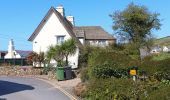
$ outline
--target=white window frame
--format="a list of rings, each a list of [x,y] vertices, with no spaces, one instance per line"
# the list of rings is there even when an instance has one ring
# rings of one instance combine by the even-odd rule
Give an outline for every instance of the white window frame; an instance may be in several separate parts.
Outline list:
[[[99,40],[98,43],[98,45],[102,46],[106,46],[106,40]]]
[[[65,39],[64,40],[65,36],[66,35],[57,35],[56,38],[57,44],[62,44],[63,43]]]

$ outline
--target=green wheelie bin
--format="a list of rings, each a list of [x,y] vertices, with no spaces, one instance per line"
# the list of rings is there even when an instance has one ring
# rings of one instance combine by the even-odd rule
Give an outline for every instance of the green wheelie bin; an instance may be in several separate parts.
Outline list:
[[[64,68],[62,67],[57,67],[57,73],[56,71],[57,78],[59,81],[64,80],[65,80],[64,75]]]

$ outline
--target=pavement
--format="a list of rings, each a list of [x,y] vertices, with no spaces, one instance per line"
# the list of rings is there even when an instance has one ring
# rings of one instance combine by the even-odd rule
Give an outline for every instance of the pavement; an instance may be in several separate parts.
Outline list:
[[[81,80],[77,79],[69,80],[65,81],[61,81],[59,82],[55,80],[47,80],[49,79],[45,76],[28,76],[24,77],[8,76],[0,76],[0,100],[76,100],[78,99],[74,96],[72,91],[68,91],[73,89],[70,88],[72,88]]]

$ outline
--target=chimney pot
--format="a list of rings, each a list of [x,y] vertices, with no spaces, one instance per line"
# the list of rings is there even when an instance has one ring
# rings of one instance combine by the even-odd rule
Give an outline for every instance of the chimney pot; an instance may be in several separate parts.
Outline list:
[[[67,16],[66,19],[71,23],[72,23],[73,26],[75,26],[74,17],[72,16]]]
[[[63,6],[61,5],[60,4],[57,8],[56,6],[56,10],[64,17],[65,15],[65,11]]]

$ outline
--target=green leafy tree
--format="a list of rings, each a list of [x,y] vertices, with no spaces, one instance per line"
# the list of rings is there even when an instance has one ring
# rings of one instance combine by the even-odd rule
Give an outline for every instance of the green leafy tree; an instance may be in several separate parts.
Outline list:
[[[135,44],[135,48],[139,50],[140,47],[146,44],[150,44],[151,43],[146,43],[147,41],[150,42],[149,40],[152,36],[152,30],[156,30],[160,29],[161,23],[160,25],[160,20],[158,18],[159,14],[157,13],[152,13],[146,8],[148,7],[143,6],[139,6],[132,3],[130,4],[129,4],[127,8],[124,10],[120,12],[121,11],[117,11],[111,15],[110,16],[112,17],[113,21],[113,30],[115,30],[118,35],[122,37]]]
[[[40,52],[38,55],[37,60],[40,65],[41,68],[42,66],[42,62],[44,65],[45,60],[45,56],[44,52]]]
[[[76,41],[75,40],[71,38],[71,39],[66,40],[62,45],[61,43],[61,50],[63,55],[64,55],[66,62],[66,67],[68,64],[68,56],[70,55],[74,55],[76,52],[76,47],[77,49],[76,45]]]
[[[43,65],[41,64],[45,62],[45,57],[44,52],[37,53],[35,52],[31,52],[28,57],[27,60],[29,63],[34,63],[36,67],[37,64],[39,64],[39,67],[43,67],[40,65]]]
[[[63,55],[61,51],[61,46],[60,45],[56,45],[54,46],[50,46],[48,49],[48,50],[46,54],[46,58],[48,62],[48,65],[52,59],[56,61],[56,63],[57,61],[60,66],[61,64],[62,59],[63,61]]]
[[[64,57],[66,61],[66,67],[68,64],[68,56],[71,55],[75,54],[77,46],[76,48],[76,41],[75,40],[71,38],[71,39],[66,40],[65,42],[60,45],[58,45],[58,44],[54,46],[50,46],[48,51],[47,52],[46,56],[48,60],[49,64],[52,59],[56,61],[56,63],[57,61],[59,65],[64,65],[62,64]]]

